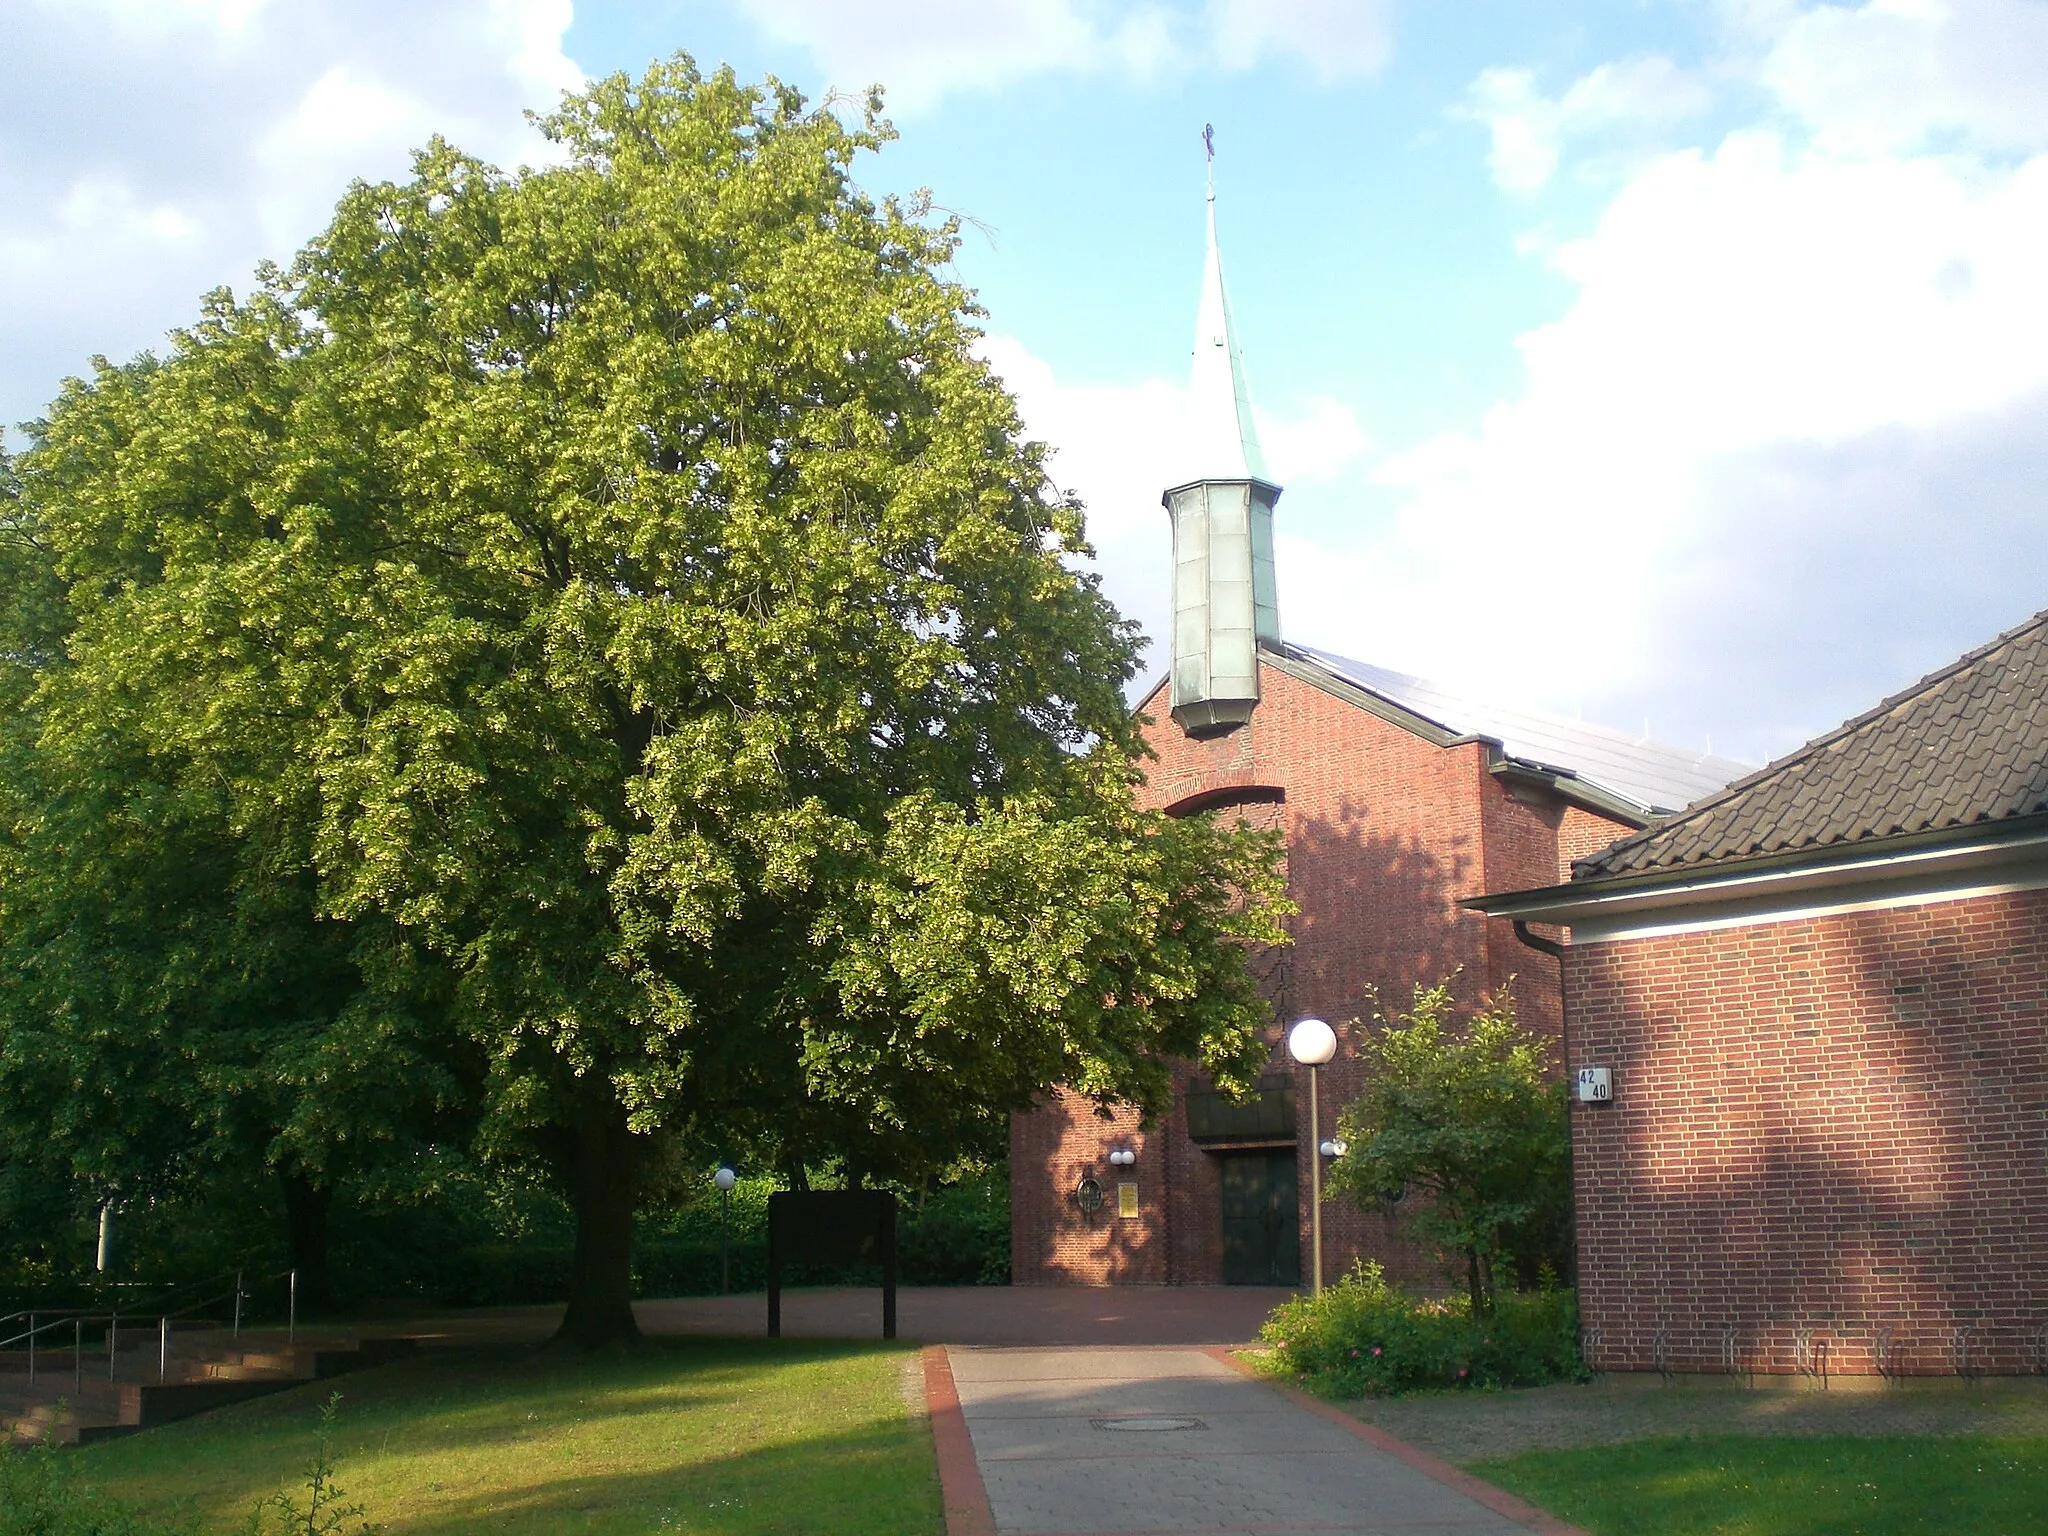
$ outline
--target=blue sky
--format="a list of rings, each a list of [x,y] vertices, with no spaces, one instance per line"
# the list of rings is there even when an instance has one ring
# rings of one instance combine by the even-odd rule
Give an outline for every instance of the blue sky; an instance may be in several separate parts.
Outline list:
[[[30,417],[91,353],[132,354],[193,314],[199,294],[302,242],[350,176],[394,176],[430,131],[511,165],[535,152],[520,113],[582,80],[678,50],[819,91],[884,83],[901,138],[862,172],[876,191],[922,187],[973,221],[957,265],[988,311],[988,347],[1066,483],[1085,496],[1111,594],[1156,633],[1165,610],[1165,523],[1156,498],[1173,456],[1201,257],[1202,124],[1215,124],[1224,257],[1269,456],[1284,483],[1278,548],[1283,628],[1293,637],[1515,703],[1550,708],[1761,761],[2048,605],[2048,0],[1672,0],[1668,3],[1423,5],[1396,0],[669,0],[444,0],[0,0],[0,420]]]

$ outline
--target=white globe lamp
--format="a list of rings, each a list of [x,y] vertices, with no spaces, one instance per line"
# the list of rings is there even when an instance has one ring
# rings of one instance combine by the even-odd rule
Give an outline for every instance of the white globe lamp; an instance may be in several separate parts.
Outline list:
[[[1326,1064],[1334,1058],[1337,1046],[1337,1037],[1331,1026],[1320,1018],[1306,1018],[1293,1025],[1288,1036],[1288,1049],[1293,1059],[1304,1065],[1316,1067]]]
[[[721,1164],[714,1172],[713,1181],[720,1194],[721,1222],[721,1295],[729,1294],[730,1282],[729,1203],[729,1196],[737,1181],[736,1171],[730,1166]]]
[[[1319,1068],[1334,1059],[1338,1043],[1336,1033],[1328,1023],[1318,1018],[1304,1018],[1291,1028],[1288,1035],[1288,1050],[1293,1059],[1309,1068],[1310,1082],[1309,1104],[1311,1145],[1320,1153],[1328,1155],[1327,1146],[1319,1135]],[[1322,1263],[1320,1174],[1322,1155],[1310,1157],[1312,1281],[1314,1293],[1319,1295],[1323,1290]]]

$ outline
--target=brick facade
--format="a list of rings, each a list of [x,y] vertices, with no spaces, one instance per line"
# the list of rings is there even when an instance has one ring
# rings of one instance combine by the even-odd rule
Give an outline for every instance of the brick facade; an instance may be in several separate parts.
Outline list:
[[[1509,923],[1461,912],[1459,899],[1486,891],[1546,885],[1568,877],[1570,862],[1629,829],[1536,786],[1514,784],[1493,773],[1491,748],[1473,740],[1444,747],[1268,664],[1261,669],[1262,697],[1249,723],[1222,735],[1192,739],[1167,714],[1162,691],[1146,701],[1147,804],[1182,813],[1214,809],[1285,830],[1290,895],[1300,907],[1290,946],[1260,960],[1274,1012],[1273,1069],[1293,1074],[1298,1109],[1296,1156],[1303,1277],[1308,1274],[1308,1073],[1286,1058],[1279,1027],[1310,1014],[1339,1026],[1340,1056],[1320,1073],[1322,1135],[1362,1086],[1350,1047],[1351,1021],[1406,1004],[1414,986],[1456,974],[1454,989],[1466,1005],[1512,980],[1523,1019],[1555,1037],[1561,1025],[1558,965],[1518,942]],[[1104,1121],[1087,1105],[1062,1094],[1012,1123],[1013,1276],[1018,1283],[1215,1283],[1222,1278],[1220,1159],[1189,1140],[1184,1098],[1165,1121],[1146,1130],[1129,1113]],[[1324,1209],[1325,1274],[1338,1275],[1358,1256],[1378,1258],[1398,1279],[1435,1289],[1446,1283],[1436,1264],[1401,1239],[1394,1216],[1332,1201]],[[1081,1178],[1092,1175],[1109,1195],[1103,1210],[1088,1216],[1071,1199]],[[1117,1216],[1115,1184],[1137,1184],[1138,1215]],[[1138,1152],[1135,1166],[1112,1169],[1106,1154],[1123,1145]]]
[[[2048,928],[2048,891],[2021,892],[1574,946],[1567,957],[1571,1062],[1613,1068],[1615,1102],[1573,1108],[1582,1312],[1594,1366],[1605,1369],[1913,1374],[2048,1371]]]

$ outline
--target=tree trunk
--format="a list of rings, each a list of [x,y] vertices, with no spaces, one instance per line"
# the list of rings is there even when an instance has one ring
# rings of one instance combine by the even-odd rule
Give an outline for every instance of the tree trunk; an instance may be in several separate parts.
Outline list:
[[[1490,1255],[1481,1251],[1477,1256],[1477,1270],[1479,1285],[1479,1295],[1484,1305],[1475,1310],[1475,1316],[1491,1316],[1494,1311],[1497,1298],[1495,1279]]]
[[[291,1266],[297,1273],[297,1295],[300,1309],[318,1313],[331,1305],[332,1293],[328,1246],[331,1187],[315,1183],[303,1173],[289,1172],[280,1175],[286,1214],[288,1246]]]
[[[624,1109],[615,1104],[593,1110],[561,1137],[561,1173],[577,1218],[577,1237],[566,1312],[555,1341],[588,1350],[629,1348],[641,1338],[631,1307],[631,1258],[640,1140],[629,1130]]]
[[[1472,1312],[1475,1319],[1485,1315],[1484,1295],[1482,1285],[1479,1253],[1477,1249],[1467,1249],[1468,1269],[1468,1291]]]

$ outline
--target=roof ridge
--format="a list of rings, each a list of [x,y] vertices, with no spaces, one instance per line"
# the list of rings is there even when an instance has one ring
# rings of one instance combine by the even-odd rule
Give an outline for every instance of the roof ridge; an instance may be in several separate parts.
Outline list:
[[[1558,711],[1460,694],[1455,688],[1425,675],[1402,672],[1374,663],[1343,657],[1331,651],[1293,641],[1282,641],[1283,649],[1296,652],[1325,671],[1332,671],[1331,662],[1366,667],[1401,682],[1425,688],[1441,696],[1492,712],[1610,738],[1617,744],[1650,749],[1703,762],[1740,762],[1709,750],[1697,749],[1653,735],[1631,733],[1627,728],[1567,715]],[[1422,713],[1415,705],[1403,703],[1402,707]],[[1372,687],[1352,678],[1353,686]]]
[[[1317,679],[1329,678],[1459,739],[1488,741],[1504,760],[1573,779],[1628,808],[1622,819],[1636,824],[1677,809],[1747,765],[1704,751],[1536,707],[1502,702],[1461,692],[1457,687],[1289,639],[1277,651]]]
[[[1684,826],[1797,764],[1814,758],[1832,744],[1893,713],[1916,698],[2028,634],[2048,624],[2048,609],[2043,610],[1895,693],[1881,699],[1879,703],[1756,770],[1652,826],[1619,839],[1586,858],[1574,861],[1574,872],[1582,865],[1607,862],[1610,858]]]

